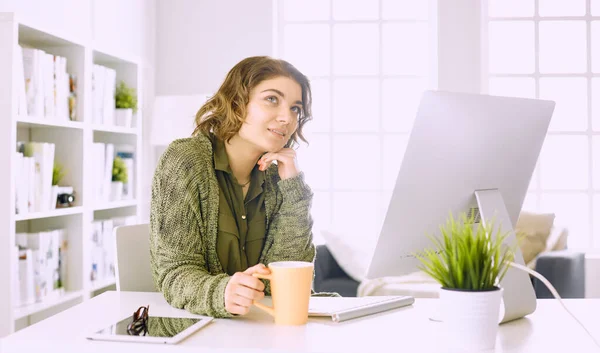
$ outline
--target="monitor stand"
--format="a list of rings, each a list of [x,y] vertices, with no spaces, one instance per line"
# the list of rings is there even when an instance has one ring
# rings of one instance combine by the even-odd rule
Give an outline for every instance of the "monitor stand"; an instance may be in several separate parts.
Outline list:
[[[504,323],[510,321],[521,318],[534,312],[536,308],[536,296],[528,273],[522,271],[513,267],[510,267],[499,285],[504,289],[501,312],[500,323]],[[510,218],[500,191],[497,189],[491,189],[487,190],[477,190],[474,192],[477,202],[481,219],[484,226],[490,222],[494,221],[494,236],[500,225],[502,233],[509,233],[505,241],[508,246],[516,246],[513,263],[514,262],[525,266],[522,254],[517,244],[516,236],[512,226]]]

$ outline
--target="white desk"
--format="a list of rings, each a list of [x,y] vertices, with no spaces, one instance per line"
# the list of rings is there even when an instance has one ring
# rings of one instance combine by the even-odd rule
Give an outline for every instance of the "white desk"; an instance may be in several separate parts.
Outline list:
[[[116,320],[131,315],[139,306],[150,304],[150,315],[195,317],[193,315],[168,305],[160,293],[106,292],[101,295],[4,338],[2,342],[2,352],[120,352],[141,353],[173,351],[184,352],[363,352],[445,352],[441,335],[442,323],[429,321],[429,313],[435,306],[437,299],[417,299],[413,306],[337,324],[326,318],[310,318],[308,325],[297,327],[275,326],[270,316],[255,308],[249,315],[232,319],[218,319],[175,346],[91,341],[84,338],[85,333],[105,326]],[[538,300],[538,310],[527,318],[500,325],[495,352],[598,352],[590,338],[580,326],[554,300]],[[600,340],[600,299],[567,300],[568,306],[596,337]]]

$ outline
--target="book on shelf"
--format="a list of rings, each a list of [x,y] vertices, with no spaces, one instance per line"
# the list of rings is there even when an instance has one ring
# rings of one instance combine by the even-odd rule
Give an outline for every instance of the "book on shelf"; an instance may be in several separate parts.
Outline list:
[[[116,245],[113,229],[119,226],[136,224],[137,219],[134,215],[127,217],[118,217],[107,219],[93,221],[92,224],[90,237],[91,249],[91,265],[89,269],[91,283],[102,283],[107,280],[115,277]]]
[[[115,119],[115,103],[116,81],[116,70],[98,64],[94,64],[92,75],[92,120],[94,124],[101,125],[106,125],[110,126],[114,125]]]
[[[56,198],[53,199],[52,177],[53,173],[55,149],[55,145],[51,143],[29,142],[17,142],[17,151],[16,166],[13,172],[16,184],[15,193],[15,210],[17,214],[24,214],[32,212],[40,212],[55,209],[56,202]]]
[[[25,294],[23,299],[20,294],[24,291],[21,288],[22,283],[18,274],[27,270],[25,269],[21,269],[20,252],[21,251],[17,245],[13,245],[11,253],[11,263],[12,281],[11,285],[12,293],[12,298],[14,298],[16,305],[22,305],[20,303],[29,304],[34,302],[33,293],[33,287],[31,290],[31,299]]]
[[[95,203],[96,205],[105,203],[110,201],[110,196],[113,164],[114,160],[114,145],[109,143],[94,143],[93,146],[94,194]]]
[[[18,294],[14,297],[19,299],[17,301],[17,306],[27,305],[35,303],[36,297],[35,286],[33,260],[33,253],[31,249],[18,250],[18,258],[17,277],[18,284],[16,289]]]
[[[90,280],[93,283],[104,280],[111,277],[114,277],[114,264],[111,258],[112,241],[111,237],[112,233],[112,224],[109,219],[102,221],[94,221],[92,224],[92,233],[90,238],[91,242],[91,265]]]
[[[18,58],[22,64],[16,72],[20,76],[18,80],[17,87],[19,94],[19,107],[18,111],[19,115],[43,117],[61,120],[70,120],[74,115],[70,108],[71,91],[70,76],[67,70],[67,58],[47,53],[40,49],[24,47],[20,47]],[[21,104],[22,99],[25,104]],[[22,108],[26,107],[26,111]]]
[[[113,201],[125,199],[133,199],[135,181],[134,176],[135,172],[135,146],[122,144],[118,145],[107,143],[93,143],[93,152],[94,199],[94,203],[98,205]],[[123,194],[115,197],[112,192],[112,177],[114,162],[116,157],[120,157],[124,162],[127,169],[128,179],[123,188]]]
[[[35,51],[41,53],[40,57],[42,65],[42,74],[44,105],[44,115],[48,117],[57,116],[56,112],[54,92],[55,85],[54,82],[55,67],[54,63],[53,56],[40,50]]]
[[[17,306],[26,305],[55,298],[64,293],[64,286],[67,274],[67,241],[65,228],[34,233],[16,233],[16,243],[18,247],[18,263],[16,267],[18,271],[17,276],[18,285]]]
[[[24,67],[23,50],[19,46],[19,50],[15,50],[15,61],[17,64],[16,74],[18,78],[16,81],[17,97],[18,97],[17,112],[18,116],[28,116],[27,107],[27,95],[25,83],[25,76]]]
[[[15,185],[15,210],[16,214],[23,214],[29,212],[29,176],[33,174],[33,164],[32,159],[28,157],[24,157],[23,153],[16,151],[15,166],[13,174]]]
[[[24,69],[24,78],[26,94],[27,110],[27,114],[33,116],[44,116],[44,95],[43,74],[43,70],[41,58],[43,51],[31,48],[22,48],[23,63]]]

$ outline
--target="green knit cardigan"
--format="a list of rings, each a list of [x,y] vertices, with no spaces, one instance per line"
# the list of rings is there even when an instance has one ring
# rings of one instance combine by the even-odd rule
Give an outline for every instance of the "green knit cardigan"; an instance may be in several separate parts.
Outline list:
[[[155,284],[170,305],[193,313],[217,317],[233,317],[225,308],[224,297],[225,288],[230,278],[223,270],[216,250],[219,204],[219,186],[215,175],[212,144],[208,137],[200,135],[194,137],[177,140],[171,143],[161,157],[155,172],[152,185],[150,228],[150,244],[151,266]],[[259,262],[265,264],[277,261],[303,261],[314,262],[315,248],[312,242],[312,219],[310,215],[312,192],[305,182],[302,172],[296,177],[280,181],[276,164],[267,169],[264,186],[267,234]],[[265,280],[265,294],[270,296],[270,284]]]

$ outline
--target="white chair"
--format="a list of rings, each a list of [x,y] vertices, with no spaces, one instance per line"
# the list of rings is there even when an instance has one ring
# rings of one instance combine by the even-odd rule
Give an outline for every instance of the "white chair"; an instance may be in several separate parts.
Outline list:
[[[149,238],[149,224],[140,224],[134,225],[119,226],[114,229],[116,241],[116,262],[115,266],[116,284],[116,291],[156,292],[151,270],[150,261]]]

